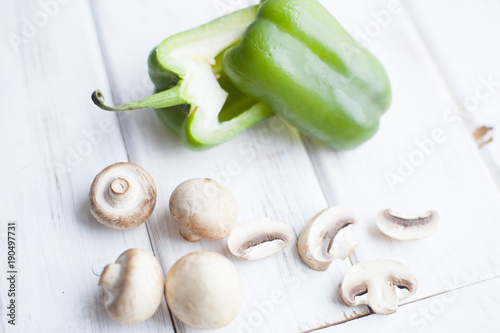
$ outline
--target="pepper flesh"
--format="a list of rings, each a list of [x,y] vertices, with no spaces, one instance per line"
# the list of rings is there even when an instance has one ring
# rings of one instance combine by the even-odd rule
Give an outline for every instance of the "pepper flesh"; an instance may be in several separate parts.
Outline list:
[[[350,149],[358,146],[373,136],[378,129],[380,116],[389,108],[391,101],[391,88],[385,69],[375,57],[352,38],[323,6],[315,0],[264,0],[259,8],[255,22],[249,26],[240,43],[225,52],[223,60],[223,69],[237,88],[265,104],[305,134],[336,149]]]
[[[148,59],[149,75],[155,86],[155,95],[116,107],[109,107],[104,104],[104,97],[98,89],[92,96],[93,102],[103,109],[111,111],[125,111],[143,108],[154,108],[161,121],[169,128],[180,136],[185,144],[192,149],[206,149],[227,141],[258,122],[273,115],[272,111],[266,106],[238,90],[228,79],[222,68],[222,56],[228,48],[238,43],[246,28],[255,18],[257,5],[227,15],[194,29],[169,37],[151,52]]]

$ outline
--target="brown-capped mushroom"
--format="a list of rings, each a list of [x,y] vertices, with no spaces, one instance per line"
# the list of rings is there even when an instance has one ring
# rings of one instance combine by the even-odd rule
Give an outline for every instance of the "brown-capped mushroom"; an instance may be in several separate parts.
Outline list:
[[[377,217],[376,223],[381,232],[392,238],[405,241],[417,240],[429,237],[434,233],[438,226],[439,222],[439,215],[437,211],[431,210],[421,214],[415,213],[404,213],[387,209],[380,212]]]
[[[179,259],[168,272],[165,284],[165,294],[168,305],[173,314],[180,320],[190,326],[201,329],[218,329],[227,325],[237,316],[243,301],[243,293],[241,276],[234,265],[225,257],[215,252],[199,251],[187,255]]]
[[[89,196],[91,213],[100,223],[111,228],[123,230],[130,229],[138,226],[145,222],[153,212],[156,202],[157,193],[155,183],[151,176],[144,169],[137,165],[130,163],[117,163],[107,167],[96,176],[92,184]]]
[[[104,307],[109,316],[116,321],[122,323],[138,323],[146,320],[152,316],[157,310],[163,298],[164,286],[164,277],[161,266],[152,253],[141,249],[129,249],[122,253],[118,258],[115,263],[107,265],[102,272],[99,282],[99,286],[103,288],[104,294]]]
[[[356,264],[348,270],[343,279],[340,289],[342,298],[347,305],[352,306],[357,306],[363,304],[370,306],[374,313],[381,314],[390,314],[396,312],[399,301],[412,295],[416,292],[418,284],[417,278],[407,265],[391,260],[380,260]]]
[[[356,246],[356,244],[352,237],[351,231],[355,224],[356,218],[354,213],[346,207],[340,205],[325,209],[313,218],[301,233],[298,240],[298,250],[301,257],[307,266],[315,270],[322,271],[327,270],[331,263],[335,259],[346,259]]]
[[[230,234],[235,224],[238,217],[238,206],[236,200],[229,190],[223,185],[211,179],[207,179],[196,178],[181,183],[172,193],[169,204],[171,214],[180,226],[180,232],[183,238],[192,242],[196,242],[201,238],[205,239],[216,240],[224,238]]]
[[[292,228],[283,222],[267,218],[264,218],[241,224],[235,227],[228,239],[228,247],[231,253],[240,259],[247,260],[258,260],[273,255],[287,247],[292,240],[294,235]]]

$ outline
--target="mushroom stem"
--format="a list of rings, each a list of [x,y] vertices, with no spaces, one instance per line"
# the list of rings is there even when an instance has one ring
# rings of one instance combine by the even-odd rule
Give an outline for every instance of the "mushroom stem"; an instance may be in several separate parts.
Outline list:
[[[382,285],[374,288],[370,288],[367,296],[368,304],[374,313],[381,314],[391,314],[396,312],[398,307],[398,298],[394,287],[387,285]]]
[[[121,264],[112,263],[114,264],[108,264],[104,269],[100,278],[98,285],[103,288],[109,290],[116,289],[120,284],[122,268]]]
[[[117,203],[132,199],[132,196],[134,192],[134,188],[127,179],[119,177],[113,180],[110,184],[108,189],[108,193],[110,202],[108,203]]]
[[[190,242],[198,242],[200,239],[200,237],[199,237],[190,231],[186,228],[185,227],[181,227],[180,232],[181,236],[186,240]]]
[[[329,250],[328,249],[328,254],[336,258],[344,260],[349,256],[352,251],[356,248],[357,244],[353,238],[352,233],[353,224],[349,224],[349,225],[340,229],[334,239],[332,239],[331,246]]]
[[[119,178],[114,179],[109,186],[109,195],[113,201],[122,201],[129,198],[130,196],[130,185],[128,181],[124,178],[117,177]]]
[[[155,207],[157,191],[154,181],[147,171],[137,165],[130,163],[115,163],[102,170],[94,179],[89,194],[89,201],[90,211],[97,221],[108,227],[123,230],[130,229],[138,226],[145,222],[151,215]]]
[[[118,195],[122,195],[127,192],[127,191],[129,188],[129,184],[127,180],[123,178],[115,178],[110,185],[110,190],[112,193],[113,194]]]

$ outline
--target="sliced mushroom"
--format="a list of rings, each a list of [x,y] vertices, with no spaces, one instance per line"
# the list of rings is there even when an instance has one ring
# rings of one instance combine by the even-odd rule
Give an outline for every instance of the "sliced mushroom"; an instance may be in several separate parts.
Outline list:
[[[351,233],[354,226],[356,218],[354,212],[343,206],[336,206],[325,209],[313,218],[299,236],[298,243],[298,250],[301,257],[308,267],[315,270],[322,271],[327,270],[331,263],[335,259],[345,259],[357,245],[353,239]]]
[[[157,310],[163,298],[164,286],[164,277],[161,266],[152,253],[141,249],[129,249],[121,254],[114,264],[110,264],[105,267],[101,275],[98,285],[104,289],[104,303],[105,309],[109,316],[117,322],[130,324],[144,321],[151,317]]]
[[[344,276],[340,289],[342,298],[347,305],[352,306],[357,306],[363,304],[369,305],[373,312],[379,314],[390,314],[396,312],[399,301],[412,295],[416,292],[418,284],[417,278],[407,265],[391,260],[380,260],[356,264],[351,267]]]
[[[90,205],[90,211],[97,221],[108,227],[123,230],[130,229],[138,226],[145,222],[153,212],[156,202],[157,193],[155,183],[151,176],[141,167],[131,163],[117,163],[107,167],[96,176],[92,184],[89,195]]]
[[[225,257],[215,252],[202,251],[189,254],[179,259],[172,267],[167,275],[165,287],[166,300],[171,311],[178,319],[190,326],[201,329],[216,329],[224,327],[234,319],[240,310],[243,300],[243,293],[241,276],[234,265]]]
[[[386,235],[392,238],[405,241],[418,240],[431,236],[435,231],[439,223],[439,214],[434,209],[421,214],[413,213],[403,213],[387,209],[382,211],[378,214],[376,223],[379,229]]]
[[[229,190],[223,185],[213,180],[207,178],[203,179],[199,178],[186,181],[180,184],[173,192],[171,196],[169,206],[172,215],[181,228],[180,232],[183,238],[192,242],[196,242],[201,238],[215,240],[224,238],[230,234],[235,224],[238,217],[238,206],[236,200]]]
[[[235,227],[228,239],[228,247],[231,253],[237,257],[244,260],[258,260],[275,254],[287,247],[292,240],[294,235],[292,228],[283,222],[267,218],[244,223]]]

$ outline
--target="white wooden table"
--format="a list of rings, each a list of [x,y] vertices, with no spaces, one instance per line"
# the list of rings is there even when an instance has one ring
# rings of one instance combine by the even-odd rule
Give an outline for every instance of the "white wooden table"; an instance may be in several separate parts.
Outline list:
[[[98,276],[104,265],[115,260],[122,251],[135,247],[154,251],[166,272],[181,255],[201,249],[216,251],[231,258],[243,276],[246,299],[237,320],[219,332],[296,332],[328,327],[324,331],[345,332],[500,332],[500,153],[500,2],[496,0],[344,1],[321,1],[339,21],[384,62],[392,82],[394,99],[376,137],[355,151],[334,152],[305,138],[277,118],[265,121],[232,141],[206,152],[191,152],[181,145],[178,138],[163,127],[152,109],[117,115],[99,110],[90,100],[90,92],[100,87],[111,103],[119,104],[151,94],[152,87],[147,75],[146,58],[150,50],[166,37],[208,21],[228,12],[257,2],[248,0],[186,0],[182,1],[80,0],[3,0],[0,5],[0,140],[1,144],[0,229],[0,332],[197,332],[172,318],[164,301],[154,318],[134,326],[115,324],[104,312]],[[294,243],[282,253],[259,262],[242,262],[230,257],[224,241],[183,242],[168,209],[168,197],[177,184],[192,177],[211,177],[225,182],[239,200],[241,222],[267,216],[288,222],[298,235],[309,219],[326,206],[344,203],[358,212],[360,220],[354,235],[359,245],[348,260],[335,262],[326,273],[309,270],[301,261]],[[146,225],[124,232],[107,229],[91,218],[87,203],[88,190],[95,174],[116,161],[131,161],[144,167],[155,178],[159,192],[156,210]],[[340,299],[338,286],[346,270],[354,263],[383,258],[399,260],[411,266],[420,279],[420,289],[391,316],[370,315],[367,307],[349,308]],[[435,208],[443,217],[437,233],[424,241],[405,243],[391,240],[378,232],[374,224],[375,213],[384,208],[418,211]],[[16,326],[7,323],[10,286],[7,282],[7,228],[10,221],[16,222]],[[482,125],[495,127],[491,135],[496,139],[479,149],[471,131]]]

